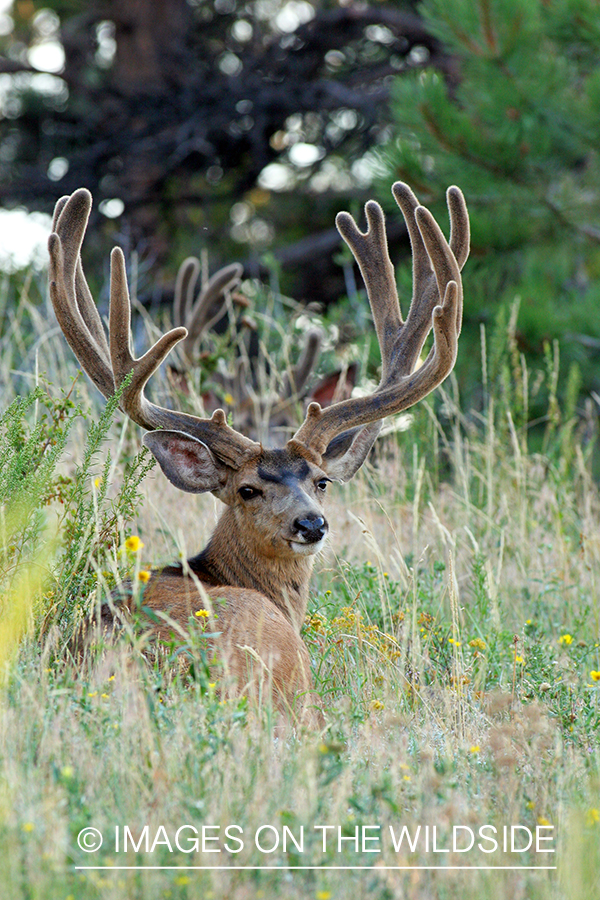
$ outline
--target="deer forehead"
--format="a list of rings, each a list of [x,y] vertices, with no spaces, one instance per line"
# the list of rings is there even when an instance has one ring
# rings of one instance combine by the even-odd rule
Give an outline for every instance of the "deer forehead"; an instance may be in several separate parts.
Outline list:
[[[327,477],[324,471],[313,463],[300,456],[285,449],[276,449],[272,450],[264,450],[259,457],[243,466],[237,474],[238,486],[246,483],[266,489],[270,486],[281,486],[288,488],[313,486],[316,480]]]

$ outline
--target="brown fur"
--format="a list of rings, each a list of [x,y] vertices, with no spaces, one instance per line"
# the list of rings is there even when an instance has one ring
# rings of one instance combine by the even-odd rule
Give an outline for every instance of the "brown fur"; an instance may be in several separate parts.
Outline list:
[[[309,656],[306,647],[286,616],[260,592],[248,589],[225,586],[212,587],[205,593],[191,576],[158,573],[149,583],[140,601],[141,609],[157,613],[162,623],[153,623],[152,628],[159,641],[180,640],[192,629],[200,628],[208,634],[219,636],[210,639],[211,647],[208,656],[221,696],[240,695],[248,691],[256,696],[266,684],[265,695],[272,693],[277,707],[284,712],[303,715],[307,702],[314,705],[315,699],[307,696],[312,690]],[[200,610],[209,610],[209,618],[196,619],[194,614]],[[314,719],[309,710],[308,717]]]
[[[222,695],[258,692],[266,685],[279,710],[300,715],[315,726],[323,720],[312,690],[309,653],[299,634],[306,612],[315,550],[306,543],[306,555],[293,549],[289,541],[295,536],[293,524],[298,515],[322,514],[322,492],[315,484],[326,478],[324,471],[295,452],[264,451],[260,457],[229,476],[223,499],[228,502],[205,549],[183,567],[168,567],[153,574],[137,602],[129,591],[113,607],[133,612],[138,604],[142,615],[148,611],[149,627],[160,641],[178,640],[197,627],[216,637],[209,639],[215,652],[209,654]],[[240,486],[255,487],[263,494],[245,503],[239,494]],[[112,612],[105,608],[103,618],[105,626],[112,618]],[[208,610],[209,617],[196,617],[198,610]],[[283,472],[284,484],[270,479],[279,477]]]

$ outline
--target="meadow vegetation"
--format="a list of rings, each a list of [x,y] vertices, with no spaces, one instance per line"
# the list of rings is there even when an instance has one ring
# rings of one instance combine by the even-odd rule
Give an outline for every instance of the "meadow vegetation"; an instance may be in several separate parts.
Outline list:
[[[0,878],[2,900],[249,898],[459,898],[593,898],[600,887],[600,493],[595,475],[596,417],[577,409],[575,380],[558,404],[559,350],[550,346],[540,371],[528,371],[516,347],[514,315],[481,341],[481,391],[466,407],[453,380],[413,411],[405,431],[381,438],[369,463],[351,485],[332,489],[330,550],[319,560],[304,632],[328,725],[320,734],[281,725],[267,701],[257,706],[243,699],[224,702],[206,670],[202,626],[178,645],[164,647],[160,666],[147,654],[148,639],[134,624],[118,644],[110,646],[91,635],[83,650],[72,639],[91,610],[128,573],[143,592],[147,567],[197,552],[211,531],[218,509],[212,497],[180,496],[153,467],[134,426],[115,413],[116,400],[105,407],[77,371],[47,312],[22,293],[1,341],[2,417],[0,421]],[[538,827],[556,853],[463,850],[469,833],[483,826],[522,826],[516,846]],[[79,832],[91,826],[104,834],[103,847],[87,854],[77,844]],[[188,828],[175,847],[175,833],[184,824],[205,831],[205,852],[193,852]],[[390,825],[397,839],[404,825],[422,838],[395,851]],[[546,414],[533,426],[527,410],[543,396]],[[437,827],[437,851],[422,837]],[[452,826],[464,826],[453,852]],[[125,825],[135,840],[123,849]],[[457,866],[519,867],[464,870]],[[90,865],[133,868],[78,869]]]

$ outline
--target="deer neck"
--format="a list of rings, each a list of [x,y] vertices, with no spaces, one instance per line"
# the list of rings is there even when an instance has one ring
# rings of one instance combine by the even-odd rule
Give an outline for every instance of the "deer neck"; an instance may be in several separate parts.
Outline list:
[[[301,629],[305,616],[308,602],[310,580],[314,564],[314,556],[299,556],[288,558],[258,554],[247,534],[241,532],[232,509],[228,506],[221,516],[206,547],[190,564],[192,569],[197,569],[200,579],[205,572],[215,584],[246,588],[258,591],[268,597],[287,617],[297,632]]]

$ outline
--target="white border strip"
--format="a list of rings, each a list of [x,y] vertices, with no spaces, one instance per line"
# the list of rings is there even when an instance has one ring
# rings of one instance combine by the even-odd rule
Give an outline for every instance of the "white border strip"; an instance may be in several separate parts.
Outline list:
[[[311,870],[315,871],[324,870],[337,870],[341,871],[356,870],[384,871],[389,870],[439,870],[443,871],[460,870],[556,870],[558,866],[477,866],[473,865],[461,866],[380,866],[374,865],[366,866],[266,866],[118,866],[75,866],[75,871],[94,870],[149,870],[214,871],[222,870],[241,871],[245,870],[260,871],[269,870],[282,872],[286,871]]]

